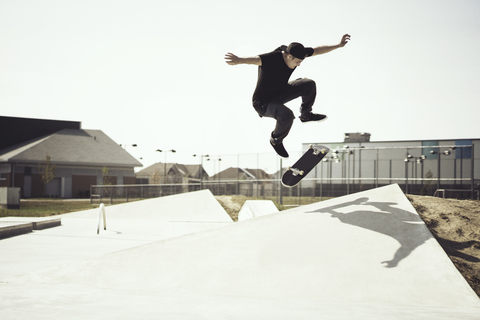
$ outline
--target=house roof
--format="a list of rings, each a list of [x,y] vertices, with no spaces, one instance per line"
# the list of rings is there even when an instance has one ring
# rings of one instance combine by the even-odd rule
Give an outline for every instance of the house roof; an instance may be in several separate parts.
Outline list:
[[[271,177],[264,170],[260,169],[254,169],[230,167],[230,168],[224,170],[219,173],[215,174],[212,178],[212,180],[219,179],[239,179],[243,180],[262,179],[270,179]]]
[[[81,129],[81,123],[77,121],[66,121],[42,119],[22,118],[14,117],[0,116],[0,137],[9,137],[5,139],[0,139],[0,150],[6,148],[34,139],[48,135],[59,131],[63,129],[74,129],[78,130]]]
[[[257,179],[270,179],[272,178],[270,174],[266,173],[264,170],[260,169],[252,169],[246,168],[248,169],[243,169],[249,172],[251,174]]]
[[[100,130],[64,129],[54,133],[0,150],[0,162],[10,162],[33,163],[37,164],[45,159],[47,155],[51,157],[51,162],[57,164],[100,166],[127,167],[139,167],[144,166],[104,133]]]
[[[194,178],[199,178],[200,165],[186,165],[174,163],[166,163],[158,162],[144,169],[137,172],[135,177],[149,177],[157,171],[160,176],[165,175],[164,172],[166,168],[167,175],[172,169],[177,172],[182,176],[188,176]],[[206,172],[203,170],[204,174]]]
[[[153,164],[148,167],[136,172],[136,177],[149,177],[156,172],[160,175],[164,175],[165,173],[164,174],[165,168],[168,173],[175,164],[173,163],[163,163],[159,162],[154,164]]]
[[[204,176],[206,173],[206,171],[202,169],[201,171],[201,165],[180,165],[176,164],[178,165],[180,169],[183,168],[185,168],[190,177],[195,178],[200,178],[200,172],[203,172]]]

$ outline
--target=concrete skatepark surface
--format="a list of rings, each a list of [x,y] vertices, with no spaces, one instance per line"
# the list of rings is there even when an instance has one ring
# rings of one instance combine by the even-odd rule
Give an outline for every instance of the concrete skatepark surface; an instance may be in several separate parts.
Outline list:
[[[234,223],[214,198],[210,191],[206,190],[191,193],[122,204],[106,207],[106,218],[107,231],[103,230],[103,220],[101,224],[100,235],[97,232],[99,209],[95,209],[54,216],[60,218],[63,226],[6,239],[0,241],[0,278],[16,274],[21,274],[66,263],[95,257],[108,253],[184,234],[206,230]],[[17,218],[9,220],[20,220]]]
[[[234,223],[213,203],[214,197],[206,191],[156,199],[156,206],[149,207],[142,201],[107,208],[107,232],[96,235],[97,212],[81,212],[62,216],[62,226],[0,241],[0,311],[3,319],[49,319],[53,318],[84,319],[395,319],[480,319],[480,301],[434,238],[397,185],[392,185]],[[31,249],[50,256],[48,263],[32,254]],[[149,211],[154,209],[160,212],[170,212],[171,216],[163,219]],[[194,199],[198,202],[192,211],[181,206]],[[162,226],[160,234],[153,233],[155,220]],[[170,235],[169,222],[174,219],[179,222]],[[88,226],[89,236],[81,235]],[[108,212],[115,207],[117,214]],[[22,265],[37,264],[31,268]],[[166,207],[162,211],[161,199]],[[208,225],[201,229],[202,221]]]

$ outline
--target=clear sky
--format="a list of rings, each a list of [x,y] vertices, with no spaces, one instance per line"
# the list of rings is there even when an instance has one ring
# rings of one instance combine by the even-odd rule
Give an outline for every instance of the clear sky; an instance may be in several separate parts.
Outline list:
[[[342,142],[345,132],[370,132],[373,141],[400,140],[480,138],[480,0],[337,0],[333,1],[247,0],[233,2],[214,0],[147,1],[143,0],[57,0],[0,0],[0,114],[6,116],[81,121],[83,129],[100,129],[120,144],[138,144],[137,148],[128,147],[128,151],[146,166],[166,158],[155,149],[176,149],[177,154],[168,154],[167,162],[199,163],[191,154],[208,154],[212,155],[270,153],[269,137],[275,120],[258,117],[250,102],[256,82],[257,66],[229,66],[224,61],[224,53],[231,52],[240,56],[250,56],[271,51],[280,45],[296,41],[308,46],[338,43],[344,33],[350,33],[351,41],[345,47],[324,55],[307,58],[291,78],[309,77],[317,82],[317,98],[313,111],[327,114],[330,118],[324,123],[304,124],[297,120],[284,143],[289,152],[299,151],[303,142]],[[297,114],[300,102],[296,100],[288,104]]]

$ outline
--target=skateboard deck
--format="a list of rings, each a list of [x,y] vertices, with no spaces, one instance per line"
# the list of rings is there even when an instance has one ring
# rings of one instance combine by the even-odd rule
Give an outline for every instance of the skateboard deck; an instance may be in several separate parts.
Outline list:
[[[283,185],[287,187],[294,187],[326,156],[330,150],[328,147],[321,145],[310,145],[306,153],[303,154],[298,161],[294,163],[291,167],[288,167],[287,171],[283,175],[281,180]]]

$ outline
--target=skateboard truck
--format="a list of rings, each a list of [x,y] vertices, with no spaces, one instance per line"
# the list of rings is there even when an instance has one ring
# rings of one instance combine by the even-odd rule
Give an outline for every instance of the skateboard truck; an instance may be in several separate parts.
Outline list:
[[[288,170],[291,170],[293,175],[294,176],[303,175],[304,173],[304,171],[296,168],[293,168],[289,167]]]
[[[317,156],[321,153],[324,154],[326,153],[326,149],[322,148],[323,149],[316,148],[315,146],[311,145],[308,147],[311,149],[313,149],[313,155]]]

